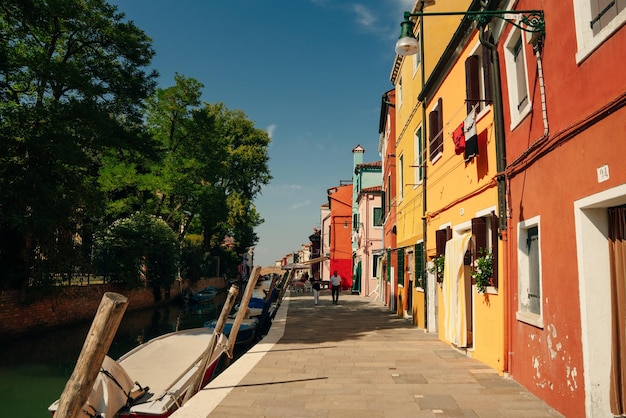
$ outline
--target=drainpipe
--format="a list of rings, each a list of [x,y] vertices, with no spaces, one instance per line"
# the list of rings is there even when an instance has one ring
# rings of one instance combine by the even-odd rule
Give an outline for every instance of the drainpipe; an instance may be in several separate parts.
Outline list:
[[[503,242],[508,238],[507,234],[506,177],[504,173],[506,166],[506,151],[501,84],[498,48],[488,40],[490,33],[487,27],[479,27],[479,35],[480,43],[486,47],[490,52],[491,58],[489,61],[491,66],[490,71],[493,96],[494,122],[494,129],[496,148],[497,192],[499,224],[499,234],[500,238]],[[510,332],[510,294],[509,284],[508,280],[505,284],[505,296],[504,305],[505,313],[503,358],[503,371],[508,373],[509,362]]]

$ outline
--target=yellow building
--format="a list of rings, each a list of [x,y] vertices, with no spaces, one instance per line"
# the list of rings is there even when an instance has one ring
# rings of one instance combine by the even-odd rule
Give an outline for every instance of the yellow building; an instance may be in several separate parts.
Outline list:
[[[411,55],[395,61],[396,96],[402,95],[403,107],[396,107],[397,121],[398,247],[406,252],[404,259],[409,265],[405,270],[405,279],[417,277],[416,283],[423,283],[413,266],[422,267],[424,263],[414,263],[421,243],[426,252],[427,266],[432,268],[439,257],[446,256],[442,274],[430,274],[425,287],[412,292],[414,322],[423,327],[425,319],[428,330],[438,332],[439,337],[499,371],[504,371],[504,283],[497,280],[502,274],[502,246],[498,234],[498,200],[496,152],[493,118],[490,50],[480,42],[476,24],[466,16],[424,15],[415,19],[415,34],[423,48],[424,74],[423,80],[414,80],[411,73]],[[466,1],[464,10],[458,2],[438,2],[424,10],[428,13],[457,12],[479,7],[478,2]],[[489,274],[488,281],[473,281],[472,273],[477,271],[476,264],[483,261],[494,266],[495,274]],[[414,12],[421,8],[422,2],[417,2]],[[486,254],[494,260],[480,258]]]
[[[429,296],[432,302],[436,297],[434,282],[429,287],[426,281],[426,273],[424,248],[429,248],[425,236],[426,224],[424,220],[426,203],[424,192],[427,179],[427,148],[425,115],[426,111],[423,101],[418,98],[426,80],[430,77],[449,41],[458,23],[459,18],[454,16],[442,16],[437,21],[431,20],[412,19],[415,25],[415,36],[421,45],[418,53],[410,56],[397,55],[393,67],[390,78],[396,89],[396,155],[397,247],[391,250],[397,252],[398,266],[393,278],[398,289],[398,294],[394,295],[396,310],[399,315],[412,318],[415,325],[436,332],[436,315],[433,310],[435,305],[428,302]],[[452,6],[468,5],[470,1],[457,1],[454,5],[444,2],[428,7],[429,11],[449,11]],[[418,0],[411,12],[419,12],[428,2]],[[427,315],[429,305],[431,313]]]

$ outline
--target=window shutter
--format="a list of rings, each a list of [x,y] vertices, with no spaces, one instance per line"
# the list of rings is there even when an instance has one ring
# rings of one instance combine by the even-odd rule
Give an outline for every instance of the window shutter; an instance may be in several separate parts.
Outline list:
[[[488,250],[487,245],[487,237],[486,218],[482,217],[477,218],[473,218],[471,221],[472,227],[472,233],[475,239],[475,246],[476,254],[474,255],[474,259],[481,257]]]
[[[443,101],[441,97],[438,100],[438,119],[436,145],[436,153],[439,152],[443,153],[443,125],[444,127],[443,120]]]
[[[478,104],[480,99],[479,72],[478,56],[472,55],[466,59],[465,64],[466,93],[466,105],[467,113],[469,113],[474,105]]]
[[[420,287],[424,288],[424,282],[423,277],[424,279],[423,256],[423,242],[415,245],[414,255],[415,259],[415,272],[416,282]]]
[[[437,230],[435,231],[436,235],[436,256],[438,257],[445,254],[445,246],[448,239],[447,238],[447,230],[443,229],[445,230]]]
[[[493,262],[493,286],[497,288],[498,287],[499,271],[498,266],[499,268],[499,239],[498,235],[499,219],[495,212],[492,212],[492,216],[490,217],[491,223],[492,248]]]
[[[430,130],[429,133],[429,146],[430,156],[431,162],[437,153],[436,144],[436,140],[438,129],[439,114],[438,110],[434,110],[429,113],[429,117],[428,121]]]

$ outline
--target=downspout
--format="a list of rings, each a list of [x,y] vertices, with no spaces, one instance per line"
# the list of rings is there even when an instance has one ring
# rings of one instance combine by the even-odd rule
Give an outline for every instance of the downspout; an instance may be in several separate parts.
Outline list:
[[[547,138],[549,134],[549,127],[547,113],[546,98],[541,54],[543,46],[543,37],[539,37],[533,44],[533,48],[537,62],[538,77],[539,81],[540,92],[542,113],[542,117],[544,128],[543,138]]]
[[[422,283],[424,291],[424,329],[428,330],[428,299],[427,260],[427,207],[427,196],[426,192],[427,184],[427,170],[426,155],[425,151],[426,147],[424,146],[426,134],[426,99],[424,96],[421,103],[422,111],[422,150],[421,167],[423,175],[422,184],[422,226],[423,230],[422,261]],[[421,71],[421,87],[424,88],[425,84],[424,39],[424,29],[423,25],[424,17],[420,16],[420,49]],[[422,3],[421,12],[424,8],[424,3]]]
[[[497,47],[489,41],[490,32],[486,26],[479,28],[479,37],[480,43],[490,51],[491,59],[489,60],[490,64],[491,81],[493,96],[494,122],[494,129],[496,149],[497,190],[499,225],[499,237],[503,241],[503,246],[507,247],[504,243],[507,238],[506,230],[507,226],[506,185],[506,178],[504,174],[506,166],[506,151],[503,110],[499,58]],[[510,333],[510,299],[511,291],[508,280],[505,284],[504,309],[505,311],[503,359],[503,371],[508,373],[509,361]]]

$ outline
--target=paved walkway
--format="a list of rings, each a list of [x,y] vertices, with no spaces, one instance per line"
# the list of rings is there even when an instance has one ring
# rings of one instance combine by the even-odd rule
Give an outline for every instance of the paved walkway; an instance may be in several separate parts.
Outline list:
[[[226,417],[354,417],[362,418],[391,417],[554,417],[561,416],[514,381],[500,376],[492,369],[480,362],[466,357],[439,340],[436,335],[426,333],[391,312],[378,301],[342,293],[338,305],[332,305],[329,291],[323,291],[319,306],[314,306],[311,294],[286,296],[268,335],[215,379],[174,414],[172,418]]]

